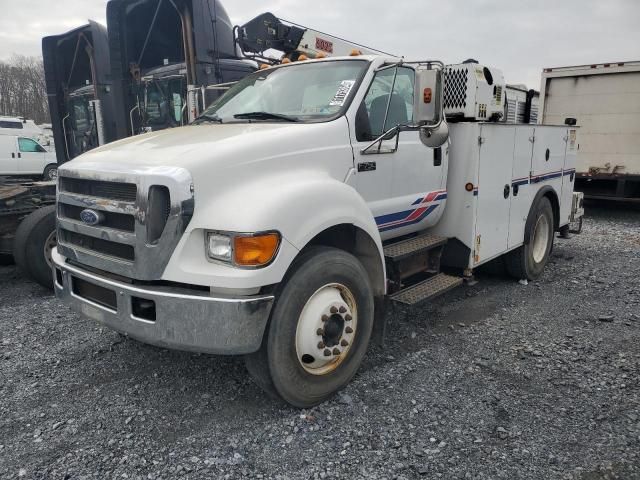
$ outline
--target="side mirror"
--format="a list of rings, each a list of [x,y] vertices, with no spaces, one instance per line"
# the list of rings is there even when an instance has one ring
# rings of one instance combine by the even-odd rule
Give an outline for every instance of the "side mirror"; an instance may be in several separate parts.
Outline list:
[[[440,147],[446,143],[449,137],[449,131],[447,123],[443,121],[439,126],[435,127],[427,127],[429,126],[420,127],[420,139],[424,145],[430,148],[436,148]]]
[[[420,132],[420,138],[423,144],[430,148],[437,148],[443,145],[448,140],[449,132],[444,116],[442,107],[443,87],[443,74],[441,69],[419,67],[416,71],[416,93],[415,97],[416,101],[414,115],[415,120]]]
[[[440,70],[421,68],[416,69],[416,82],[415,107],[414,118],[418,126],[432,125],[438,122],[440,114],[439,112],[440,102]]]

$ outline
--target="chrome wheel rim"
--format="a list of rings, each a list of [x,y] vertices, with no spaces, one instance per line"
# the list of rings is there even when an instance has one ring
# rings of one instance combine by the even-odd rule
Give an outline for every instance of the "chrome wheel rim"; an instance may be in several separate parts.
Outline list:
[[[533,259],[536,263],[540,263],[545,257],[549,241],[549,235],[550,223],[548,219],[544,214],[538,218],[534,231],[533,240],[533,249],[532,251]]]
[[[354,296],[348,288],[341,284],[333,283],[324,286],[317,290],[307,301],[299,317],[296,332],[296,353],[299,363],[305,371],[313,375],[325,375],[334,371],[347,357],[353,344],[357,330],[357,307]]]
[[[57,239],[56,232],[54,229],[48,236],[45,242],[44,247],[44,252],[43,252],[46,263],[51,268],[53,264],[52,257],[52,251],[57,245]]]

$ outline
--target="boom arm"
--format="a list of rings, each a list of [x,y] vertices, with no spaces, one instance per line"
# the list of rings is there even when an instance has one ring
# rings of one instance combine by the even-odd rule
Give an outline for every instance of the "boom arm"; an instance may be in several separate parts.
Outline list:
[[[272,49],[281,51],[292,60],[296,60],[298,56],[303,54],[310,58],[314,58],[326,56],[348,56],[356,49],[360,54],[393,55],[334,36],[280,19],[268,12],[260,15],[244,25],[239,27],[237,36],[238,42],[243,52],[247,55],[252,55],[265,58],[265,51]]]

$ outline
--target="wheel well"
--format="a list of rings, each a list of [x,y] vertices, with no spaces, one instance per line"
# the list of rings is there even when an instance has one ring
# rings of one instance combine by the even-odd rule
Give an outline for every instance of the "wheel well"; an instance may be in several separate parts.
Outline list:
[[[315,246],[326,246],[338,248],[348,252],[355,256],[361,262],[368,274],[373,291],[375,296],[383,296],[385,293],[385,276],[382,261],[376,244],[367,232],[351,224],[341,224],[329,228],[320,233],[308,242],[306,246],[302,249],[301,253],[310,247]]]
[[[559,202],[558,198],[556,194],[553,190],[549,190],[543,195],[548,198],[552,206],[553,213],[554,217],[554,230],[559,230],[560,213],[560,209]]]

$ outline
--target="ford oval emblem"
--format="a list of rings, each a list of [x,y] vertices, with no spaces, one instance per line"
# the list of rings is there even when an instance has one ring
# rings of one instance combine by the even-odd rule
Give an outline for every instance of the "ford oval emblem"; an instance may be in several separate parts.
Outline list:
[[[102,219],[102,215],[98,212],[90,209],[86,209],[81,211],[80,218],[83,223],[87,225],[94,226],[99,224]]]

